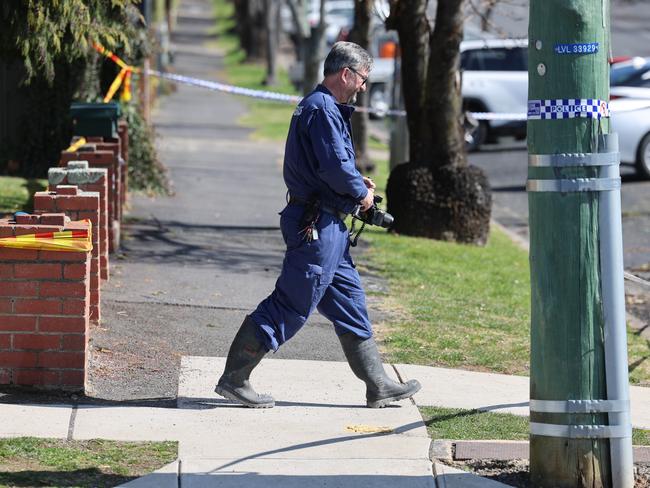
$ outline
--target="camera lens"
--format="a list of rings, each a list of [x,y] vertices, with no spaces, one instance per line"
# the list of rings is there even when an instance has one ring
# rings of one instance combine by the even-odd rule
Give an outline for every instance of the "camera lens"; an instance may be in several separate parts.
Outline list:
[[[394,217],[390,214],[386,212],[387,213],[384,213],[381,225],[381,227],[387,228],[391,227],[394,221]]]

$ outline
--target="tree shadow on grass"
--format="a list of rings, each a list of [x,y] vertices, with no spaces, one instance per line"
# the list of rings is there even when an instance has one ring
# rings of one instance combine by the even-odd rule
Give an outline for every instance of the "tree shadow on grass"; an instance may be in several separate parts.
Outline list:
[[[479,415],[487,412],[485,412],[474,409],[447,414],[436,415],[428,419],[424,419],[424,423],[427,427],[436,422],[444,421],[462,417]]]
[[[29,470],[0,473],[0,485],[16,487],[78,487],[82,488],[109,487],[113,487],[123,484],[139,477],[140,476],[128,476],[102,472],[96,468],[87,468],[69,471]]]
[[[643,364],[646,360],[650,359],[650,355],[645,355],[632,362],[628,364],[628,372],[631,373]],[[640,334],[643,329],[634,332],[635,335],[640,335]],[[650,351],[650,341],[646,341],[647,344]]]

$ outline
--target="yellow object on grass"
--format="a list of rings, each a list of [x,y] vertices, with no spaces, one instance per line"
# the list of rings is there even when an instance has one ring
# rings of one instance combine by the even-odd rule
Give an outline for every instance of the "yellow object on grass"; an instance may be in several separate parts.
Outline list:
[[[357,433],[391,433],[395,430],[386,426],[357,425],[356,425],[346,425],[346,430]]]

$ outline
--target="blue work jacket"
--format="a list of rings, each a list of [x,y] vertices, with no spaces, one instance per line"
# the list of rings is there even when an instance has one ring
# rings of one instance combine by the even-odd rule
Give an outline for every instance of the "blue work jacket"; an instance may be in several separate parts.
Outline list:
[[[283,171],[284,180],[291,195],[306,200],[316,196],[322,203],[350,214],[358,204],[366,195],[368,190],[355,166],[355,153],[351,133],[351,117],[355,107],[337,103],[331,92],[324,85],[319,85],[300,102],[293,113],[286,144]]]

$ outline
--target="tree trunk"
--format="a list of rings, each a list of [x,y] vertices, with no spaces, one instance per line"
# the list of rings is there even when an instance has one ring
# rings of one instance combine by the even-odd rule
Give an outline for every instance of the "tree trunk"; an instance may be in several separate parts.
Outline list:
[[[390,171],[404,162],[408,161],[409,145],[409,136],[405,117],[393,117],[390,122],[390,163],[389,167]],[[404,110],[404,101],[401,77],[401,57],[396,57],[394,61],[395,69],[394,68],[392,93],[391,97],[392,103],[391,108],[395,110]]]
[[[175,27],[174,23],[174,19],[173,10],[172,0],[165,0],[164,11],[165,9],[165,17],[170,35],[173,31]]]
[[[236,24],[236,31],[239,38],[240,44],[246,53],[249,53],[251,38],[250,32],[251,26],[248,21],[249,19],[249,0],[234,0],[234,4]]]
[[[303,55],[304,64],[303,93],[306,95],[311,92],[320,81],[323,73],[319,73],[321,54],[324,50],[325,32],[325,0],[320,0],[320,18],[319,22],[316,26],[311,28],[310,36],[304,44],[305,48]]]
[[[463,0],[449,0],[438,2],[435,28],[429,42],[430,48],[426,94],[425,112],[429,115],[422,120],[417,137],[422,151],[429,156],[430,164],[436,167],[447,165],[454,166],[466,165],[466,155],[464,149],[464,134],[461,122],[462,106],[459,66],[460,55],[459,50],[463,35]]]
[[[247,61],[258,61],[265,58],[266,44],[266,24],[264,0],[236,0],[235,7],[237,22],[237,27],[241,45],[245,52]]]
[[[278,44],[278,25],[277,21],[278,5],[278,0],[264,0],[266,25],[265,24],[266,44],[266,60],[267,70],[265,79],[263,83],[268,86],[272,86],[277,84],[276,71],[276,63]]]
[[[463,0],[438,1],[435,30],[431,33],[425,14],[426,0],[395,0],[386,26],[396,28],[400,39],[402,58],[402,85],[409,88],[403,91],[409,131],[410,162],[398,166],[391,172],[387,187],[388,211],[395,217],[394,230],[405,234],[484,245],[487,241],[491,208],[491,192],[487,178],[480,168],[467,166],[461,120],[461,100],[459,70],[459,47],[463,31]]]
[[[355,156],[357,168],[363,172],[370,172],[374,167],[367,153],[368,129],[368,112],[355,112],[352,119],[353,134],[355,149]],[[354,25],[349,37],[350,41],[356,43],[365,49],[369,51],[370,41],[370,22],[373,5],[373,0],[356,0],[355,5],[355,10]],[[357,105],[361,107],[367,107],[368,103],[370,86],[369,82],[365,92],[358,93]]]
[[[298,0],[286,0],[286,1],[291,13],[295,28],[294,32],[291,37],[293,43],[296,51],[296,60],[304,62],[305,42],[309,35],[306,23],[307,24],[305,8],[303,4]]]
[[[386,28],[397,30],[401,47],[401,73],[402,85],[409,88],[403,91],[405,108],[407,112],[407,122],[410,138],[410,161],[422,161],[424,154],[417,136],[420,132],[419,128],[425,115],[421,109],[425,104],[425,94],[427,67],[429,48],[428,42],[430,33],[429,21],[426,15],[426,0],[398,0],[391,8],[391,12],[386,22]]]
[[[485,32],[489,31],[491,24],[491,18],[495,8],[498,0],[488,0],[484,10],[481,15],[481,31]]]

